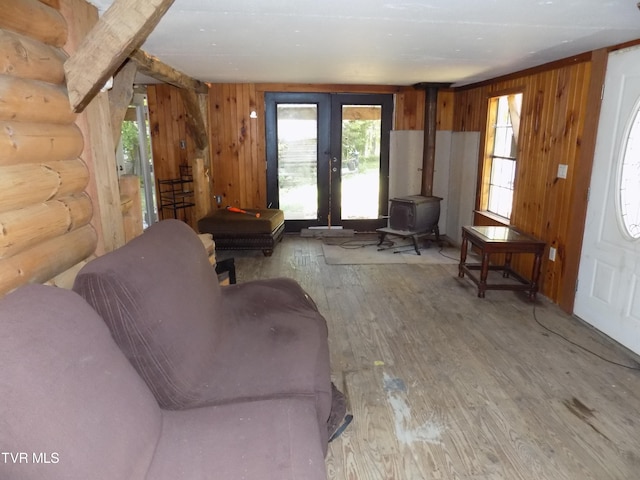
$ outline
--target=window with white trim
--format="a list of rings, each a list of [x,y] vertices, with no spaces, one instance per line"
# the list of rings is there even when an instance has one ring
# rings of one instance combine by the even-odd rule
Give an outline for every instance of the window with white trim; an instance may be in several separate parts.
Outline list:
[[[481,198],[481,208],[504,218],[510,219],[512,208],[517,157],[517,146],[523,93],[515,93],[490,98],[489,102],[485,149],[485,159],[483,171],[483,190]]]

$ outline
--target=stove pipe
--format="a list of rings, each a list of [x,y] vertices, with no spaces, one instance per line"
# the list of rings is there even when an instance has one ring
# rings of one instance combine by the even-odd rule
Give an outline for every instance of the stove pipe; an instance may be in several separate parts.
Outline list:
[[[437,122],[437,102],[438,90],[441,88],[447,88],[451,85],[447,83],[436,83],[424,82],[413,85],[415,89],[425,90],[424,131],[423,158],[421,190],[421,196],[430,197],[433,195],[433,183],[435,164],[435,149]]]

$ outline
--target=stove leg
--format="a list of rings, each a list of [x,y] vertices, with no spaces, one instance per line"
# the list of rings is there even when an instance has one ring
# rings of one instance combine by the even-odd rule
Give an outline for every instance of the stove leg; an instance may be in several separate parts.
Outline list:
[[[418,243],[418,235],[412,235],[413,244],[417,255],[421,255],[421,254]]]
[[[376,245],[378,246],[382,245],[386,236],[386,232],[380,232],[379,235],[379,243]]]

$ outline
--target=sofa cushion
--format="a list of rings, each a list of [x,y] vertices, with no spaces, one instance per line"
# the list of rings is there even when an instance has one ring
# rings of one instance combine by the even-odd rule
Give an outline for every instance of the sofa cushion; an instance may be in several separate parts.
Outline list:
[[[313,399],[300,398],[283,398],[277,399],[238,403],[181,411],[167,411],[164,418],[163,433],[150,469],[148,478],[156,480],[188,479],[193,480],[225,479],[264,480],[326,480],[326,469],[316,424]]]
[[[330,415],[331,403],[330,363],[326,321],[317,311],[314,303],[298,283],[291,279],[277,278],[232,285],[223,289],[222,308],[233,321],[225,340],[221,345],[214,364],[207,373],[207,383],[202,385],[197,392],[201,404],[224,403],[239,399],[253,399],[278,397],[282,395],[315,396],[317,414],[323,440],[328,439],[326,423]]]
[[[216,274],[197,235],[183,221],[167,220],[156,224],[121,248],[95,259],[83,267],[76,278],[73,288],[91,304],[108,325],[116,342],[145,381],[163,408],[179,408],[193,403],[194,386],[203,383],[202,376],[214,362],[214,356],[226,329],[224,314],[220,310],[220,292]]]
[[[3,452],[26,455],[25,461],[0,460],[0,479],[18,479],[143,479],[152,459],[162,423],[161,412],[152,395],[113,341],[104,323],[90,306],[73,292],[46,286],[34,285],[21,288],[0,300],[0,419],[0,445]]]

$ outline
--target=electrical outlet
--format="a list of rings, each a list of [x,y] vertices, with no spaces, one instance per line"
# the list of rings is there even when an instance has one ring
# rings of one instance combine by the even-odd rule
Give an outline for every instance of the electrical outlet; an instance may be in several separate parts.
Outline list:
[[[568,169],[568,165],[566,164],[559,164],[558,166],[557,177],[559,178],[566,179],[567,177]]]
[[[555,261],[556,257],[556,248],[552,247],[550,247],[549,254],[549,258],[551,261]]]

